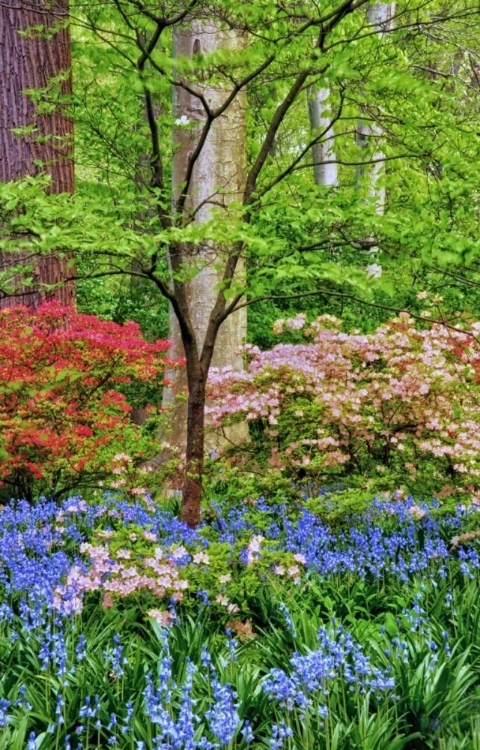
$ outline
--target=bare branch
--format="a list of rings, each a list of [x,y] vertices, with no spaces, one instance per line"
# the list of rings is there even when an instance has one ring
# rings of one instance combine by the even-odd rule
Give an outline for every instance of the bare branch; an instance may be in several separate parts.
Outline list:
[[[340,118],[343,110],[344,102],[344,93],[341,89],[340,96],[340,104],[333,118],[320,134],[309,141],[299,154],[290,164],[286,169],[281,172],[263,188],[255,194],[258,198],[264,195],[276,185],[284,179],[295,170],[298,164],[311,149],[315,145],[320,142],[333,126]],[[322,164],[326,164],[337,163],[336,160],[322,161]],[[316,166],[315,162],[312,166]]]
[[[244,205],[249,205],[252,201],[258,177],[267,159],[275,140],[275,137],[284,119],[309,75],[309,70],[300,72],[285,98],[277,108],[271,122],[258,156],[248,174],[246,182]]]

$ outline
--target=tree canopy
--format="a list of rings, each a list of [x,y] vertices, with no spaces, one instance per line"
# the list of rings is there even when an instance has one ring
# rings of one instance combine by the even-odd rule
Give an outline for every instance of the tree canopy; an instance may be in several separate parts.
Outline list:
[[[322,311],[353,298],[381,309],[415,307],[418,290],[446,286],[452,317],[458,308],[458,284],[468,285],[476,301],[478,238],[479,149],[478,126],[478,7],[469,0],[456,0],[447,6],[437,0],[407,0],[390,6],[388,25],[380,20],[382,4],[367,0],[226,2],[114,0],[106,2],[71,2],[69,18],[73,48],[73,94],[67,97],[58,80],[24,94],[38,109],[66,107],[75,127],[76,193],[53,193],[48,170],[37,163],[35,173],[0,185],[0,250],[4,257],[46,255],[70,258],[69,278],[77,281],[79,300],[93,299],[108,309],[106,298],[119,290],[124,277],[152,285],[147,300],[161,312],[168,300],[177,347],[185,356],[188,394],[184,518],[197,523],[203,463],[205,387],[212,358],[227,348],[227,319],[247,306],[306,301]],[[337,165],[335,184],[319,184],[313,173],[317,157]],[[47,38],[52,45],[66,19],[58,13],[58,28],[36,25],[21,33]],[[316,122],[309,117],[308,99],[321,90],[322,116]],[[16,295],[11,270],[0,275],[0,288],[5,298]],[[29,122],[21,122],[15,136],[32,143],[38,135]],[[23,263],[24,284],[33,285],[32,265]],[[154,325],[164,325],[164,312],[153,317]]]

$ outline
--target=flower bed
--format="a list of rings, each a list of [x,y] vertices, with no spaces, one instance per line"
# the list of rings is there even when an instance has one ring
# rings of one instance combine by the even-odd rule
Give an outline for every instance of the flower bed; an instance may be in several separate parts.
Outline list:
[[[312,507],[292,509],[262,500],[240,508],[216,501],[205,510],[204,523],[193,532],[164,507],[128,502],[112,495],[92,504],[72,497],[60,507],[45,500],[32,507],[22,502],[5,507],[0,516],[0,579],[2,583],[0,645],[0,701],[1,747],[56,748],[234,748],[369,748],[472,747],[480,725],[480,607],[477,602],[479,570],[476,506],[445,513],[434,504],[414,503],[412,499],[373,501],[364,512],[331,527]]]

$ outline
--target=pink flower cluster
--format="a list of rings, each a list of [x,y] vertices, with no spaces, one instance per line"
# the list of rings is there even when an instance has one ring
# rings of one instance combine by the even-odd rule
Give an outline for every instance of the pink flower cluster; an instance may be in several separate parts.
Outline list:
[[[179,570],[175,565],[175,560],[187,553],[184,548],[180,548],[169,554],[159,547],[155,547],[152,555],[143,557],[136,555],[126,548],[114,550],[106,545],[85,543],[80,546],[80,553],[88,555],[92,566],[85,572],[78,566],[74,566],[69,573],[65,584],[54,591],[54,607],[63,612],[81,612],[83,593],[102,590],[104,609],[114,605],[116,599],[124,598],[142,590],[148,590],[161,599],[167,598],[177,601],[182,600],[184,590],[188,588],[188,581],[181,578]]]
[[[342,465],[350,471],[364,470],[367,464],[389,466],[395,460],[414,476],[420,462],[432,459],[470,488],[480,485],[480,340],[480,323],[465,324],[462,331],[438,324],[418,328],[409,314],[403,313],[369,335],[342,332],[340,321],[326,314],[307,326],[304,315],[285,321],[277,321],[274,331],[281,333],[286,327],[296,331],[303,328],[308,341],[299,345],[281,344],[266,352],[251,346],[245,348],[250,360],[245,372],[215,369],[211,371],[209,419],[213,429],[245,419],[250,422],[261,420],[264,440],[270,441],[269,466],[282,470],[289,466],[315,466],[322,471],[338,470]]]

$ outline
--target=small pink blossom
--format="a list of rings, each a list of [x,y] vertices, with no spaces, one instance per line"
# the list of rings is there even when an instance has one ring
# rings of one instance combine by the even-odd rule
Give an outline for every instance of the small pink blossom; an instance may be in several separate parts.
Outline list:
[[[153,619],[162,627],[169,627],[173,622],[175,618],[172,612],[168,611],[160,610],[156,609],[152,609],[147,612],[148,616]]]
[[[175,560],[181,559],[181,558],[185,557],[188,553],[188,552],[184,546],[180,546],[176,548],[171,552],[171,557]]]
[[[304,565],[306,564],[306,556],[300,553],[297,553],[293,556],[295,561],[300,563]]]
[[[255,560],[259,557],[260,547],[261,543],[264,541],[264,537],[261,535],[257,535],[251,538],[249,545],[247,547],[247,566],[252,565]]]
[[[105,609],[111,608],[114,604],[114,600],[110,593],[109,594],[108,592],[104,594],[102,601],[102,608]]]
[[[207,553],[201,551],[193,555],[192,559],[194,563],[199,564],[203,563],[204,564],[208,565],[210,562],[209,557]]]
[[[118,549],[116,553],[116,557],[120,559],[127,559],[127,560],[131,558],[131,553],[129,550],[125,549]]]
[[[419,506],[414,505],[409,508],[409,513],[415,518],[419,520],[425,516],[426,515],[426,511],[420,508]]]

